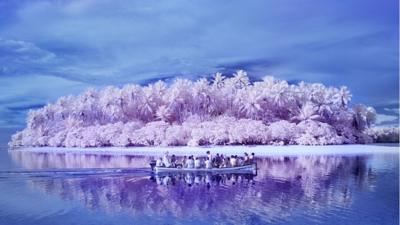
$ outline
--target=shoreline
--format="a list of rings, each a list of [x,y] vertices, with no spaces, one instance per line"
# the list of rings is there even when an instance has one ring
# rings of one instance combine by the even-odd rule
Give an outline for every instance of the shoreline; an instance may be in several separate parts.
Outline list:
[[[48,147],[22,147],[8,150],[9,152],[20,151],[43,153],[66,153],[89,154],[116,155],[133,155],[156,156],[162,155],[167,151],[178,156],[189,155],[205,155],[207,150],[214,154],[218,153],[226,155],[249,153],[253,152],[258,156],[266,156],[283,155],[287,156],[294,155],[355,155],[364,154],[387,153],[399,153],[399,143],[388,143],[386,144],[360,144],[338,145],[314,146],[292,145],[281,146],[263,145],[217,146],[192,147],[186,146],[174,146],[162,147],[158,146],[154,147],[106,147],[82,148]]]

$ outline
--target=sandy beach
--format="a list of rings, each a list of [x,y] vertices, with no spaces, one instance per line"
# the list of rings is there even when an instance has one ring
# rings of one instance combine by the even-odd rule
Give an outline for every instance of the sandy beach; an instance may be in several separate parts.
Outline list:
[[[37,147],[21,148],[10,150],[11,151],[53,152],[77,153],[88,154],[136,155],[145,155],[149,156],[154,155],[160,155],[168,151],[170,154],[181,155],[205,155],[206,151],[216,154],[217,153],[228,155],[235,154],[242,154],[245,152],[250,153],[254,152],[258,156],[289,155],[333,155],[338,154],[343,155],[362,154],[385,153],[394,153],[399,152],[399,144],[380,144],[358,145],[339,145],[317,146],[303,146],[299,145],[279,146],[264,145],[250,146],[217,146],[195,147],[181,146],[183,147],[130,147],[126,148],[116,147],[88,148],[66,148],[44,147]]]

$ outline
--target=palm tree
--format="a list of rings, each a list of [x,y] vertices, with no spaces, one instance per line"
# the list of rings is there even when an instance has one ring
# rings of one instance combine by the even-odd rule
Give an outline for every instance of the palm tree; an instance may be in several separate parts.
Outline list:
[[[273,98],[274,103],[279,107],[283,107],[288,100],[287,92],[289,87],[288,83],[284,81],[281,81],[276,83],[272,86],[273,92],[272,92],[274,96],[272,96]]]
[[[244,98],[240,100],[240,106],[239,110],[242,114],[243,112],[247,118],[256,119],[258,118],[259,114],[262,110],[260,102],[261,98],[261,96],[255,91],[253,90],[246,93],[245,92]]]
[[[191,93],[190,93],[192,86],[193,85],[191,81],[184,79],[177,79],[173,84],[168,90],[166,94],[166,101],[169,105],[169,107],[174,118],[180,123],[182,123],[185,115],[185,109],[187,109],[191,103]]]
[[[167,107],[169,106],[164,105],[160,106],[157,110],[156,114],[156,118],[166,122],[171,122],[172,120],[172,113],[171,113],[169,108]]]
[[[242,88],[248,86],[250,83],[249,79],[246,72],[242,70],[238,70],[234,75],[233,80],[237,88]]]
[[[144,95],[142,88],[138,85],[127,85],[123,87],[121,97],[122,97],[121,104],[121,105],[123,112],[128,119],[139,119],[139,107],[141,102]]]
[[[354,105],[353,112],[353,124],[356,129],[360,131],[361,131],[365,129],[367,125],[366,118],[366,107],[363,105],[359,104],[355,106]]]
[[[293,117],[292,120],[293,121],[297,122],[311,120],[321,120],[321,116],[318,114],[318,110],[316,106],[311,102],[308,101],[302,106],[298,115]]]
[[[144,97],[143,95],[143,100],[140,107],[139,106],[141,117],[141,119],[144,121],[150,121],[153,119],[154,115],[153,103],[151,97],[151,95],[145,95]]]
[[[222,76],[222,74],[223,73],[217,72],[214,77],[213,84],[214,85],[219,88],[222,87],[222,86],[224,82],[225,76]]]
[[[340,105],[341,107],[345,108],[350,101],[352,97],[351,93],[350,92],[346,86],[341,86],[336,95],[334,96],[334,100],[336,100],[336,103]]]

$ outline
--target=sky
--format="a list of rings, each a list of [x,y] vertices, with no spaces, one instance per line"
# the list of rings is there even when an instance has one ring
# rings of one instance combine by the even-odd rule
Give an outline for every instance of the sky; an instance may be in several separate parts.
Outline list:
[[[55,101],[58,97],[71,94],[76,95],[90,87],[101,88],[108,85],[122,86],[127,83],[146,84],[160,79],[168,81],[177,77],[193,79],[212,76],[216,72],[230,74],[239,69],[246,70],[253,81],[269,75],[295,83],[302,80],[308,82],[319,82],[329,86],[348,86],[353,95],[352,103],[361,103],[375,107],[378,113],[378,125],[397,124],[399,116],[399,6],[397,0],[350,0],[346,1],[330,0],[322,1],[308,0],[256,1],[214,0],[123,1],[119,0],[73,1],[62,0],[54,1],[26,1],[0,0],[0,128],[24,128],[27,111]]]

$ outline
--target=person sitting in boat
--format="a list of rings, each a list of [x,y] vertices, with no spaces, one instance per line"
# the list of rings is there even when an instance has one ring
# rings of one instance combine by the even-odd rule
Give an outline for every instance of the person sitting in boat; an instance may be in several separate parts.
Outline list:
[[[232,167],[236,167],[237,165],[237,156],[236,155],[232,155],[230,161],[230,163]]]
[[[223,168],[225,163],[225,158],[223,154],[221,154],[220,157],[219,168]]]
[[[217,166],[220,167],[223,161],[223,155],[222,154],[220,155],[219,156],[216,162],[217,162]]]
[[[241,157],[237,157],[237,166],[243,166],[244,162],[244,159]]]
[[[152,156],[150,162],[150,164],[149,162],[152,171],[153,169],[154,171],[154,167],[156,166],[156,161]]]
[[[156,166],[159,167],[164,167],[164,165],[163,161],[161,157],[159,157],[156,161]]]
[[[193,156],[189,156],[188,160],[187,161],[187,168],[191,168],[190,169],[194,168],[194,161]]]
[[[166,152],[165,153],[163,158],[163,162],[165,166],[166,167],[170,167],[171,165],[171,163],[168,151]]]
[[[201,161],[199,157],[195,157],[194,164],[194,166],[196,169],[201,168]]]
[[[214,167],[218,168],[221,163],[221,159],[219,153],[215,154],[217,155],[212,159],[213,168]]]
[[[224,158],[222,167],[225,168],[231,167],[230,162],[230,157],[225,157],[227,158]]]
[[[249,156],[249,164],[251,164],[255,163],[255,153],[254,152],[250,154],[252,155]]]
[[[187,168],[187,156],[184,156],[182,160],[182,166],[183,168]]]
[[[244,165],[249,165],[250,163],[249,164],[250,159],[249,161],[249,157],[248,153],[244,153]]]
[[[206,158],[205,164],[205,168],[208,169],[212,169],[212,164],[211,160],[207,159]]]
[[[176,156],[173,154],[171,157],[171,167],[175,168],[176,166]]]

